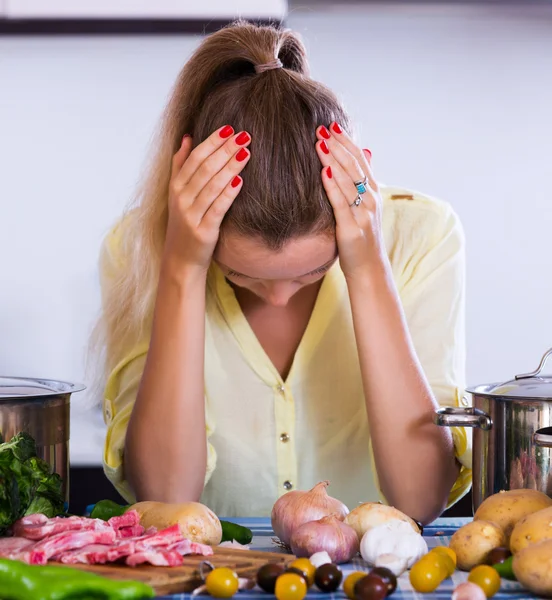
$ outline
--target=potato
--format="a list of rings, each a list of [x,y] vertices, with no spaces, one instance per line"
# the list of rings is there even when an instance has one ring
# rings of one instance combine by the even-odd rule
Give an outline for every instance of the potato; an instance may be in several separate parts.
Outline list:
[[[391,520],[400,520],[408,523],[417,534],[421,532],[415,521],[397,509],[393,507],[376,502],[366,502],[358,506],[345,517],[344,522],[355,530],[360,541],[368,529],[387,522]]]
[[[531,514],[545,508],[552,506],[552,499],[545,494],[536,490],[520,489],[503,491],[493,495],[484,500],[477,510],[474,516],[474,520],[481,520],[490,521],[499,525],[504,530],[508,542],[513,528],[518,521],[527,515]]]
[[[222,537],[222,528],[219,519],[208,507],[196,502],[190,502],[179,504],[171,504],[151,501],[149,502],[142,502],[132,505],[128,510],[135,510],[139,513],[141,525],[146,528],[155,527],[159,530],[178,524],[182,535],[190,541],[214,546],[220,544]]]
[[[548,539],[552,539],[552,506],[526,516],[517,522],[513,529],[510,539],[510,549],[513,554],[534,543]]]
[[[535,594],[542,596],[552,597],[552,540],[545,540],[526,547],[514,555],[512,567],[517,580],[527,589]]]
[[[484,563],[489,552],[495,548],[505,546],[506,542],[506,538],[503,529],[496,524],[488,521],[479,520],[473,521],[463,526],[452,535],[449,546],[456,554],[457,558],[457,567],[462,570],[468,571],[475,566]]]

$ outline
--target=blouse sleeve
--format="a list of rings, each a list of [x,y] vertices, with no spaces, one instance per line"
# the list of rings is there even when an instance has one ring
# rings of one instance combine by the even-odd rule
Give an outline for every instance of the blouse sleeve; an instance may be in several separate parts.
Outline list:
[[[124,476],[124,450],[127,427],[136,398],[145,364],[149,342],[144,342],[131,349],[123,359],[113,370],[109,375],[105,388],[103,402],[103,414],[107,429],[104,447],[103,462],[104,472],[120,494],[130,503],[135,502],[136,498]],[[106,239],[102,248],[100,260],[100,280],[103,294],[110,284],[112,275],[117,267],[115,250],[117,229],[115,229]],[[209,411],[206,406],[207,450],[207,463],[205,483],[209,480],[216,466],[216,453],[209,440],[213,430],[213,422]]]

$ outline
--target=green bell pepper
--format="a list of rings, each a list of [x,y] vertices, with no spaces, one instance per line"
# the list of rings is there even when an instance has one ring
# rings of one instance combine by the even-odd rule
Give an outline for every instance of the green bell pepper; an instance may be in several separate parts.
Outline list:
[[[141,582],[135,581],[123,581],[107,579],[89,572],[62,566],[32,566],[21,562],[4,559],[0,559],[0,594],[3,600],[74,600],[78,598],[87,598],[91,600],[139,600],[155,597],[155,592],[151,587]]]
[[[513,556],[509,556],[504,562],[492,565],[495,570],[497,571],[501,578],[512,580],[517,580],[513,571]]]
[[[100,500],[94,507],[91,512],[90,517],[93,518],[97,518],[106,521],[115,516],[121,516],[129,509],[131,505],[120,505],[110,500]]]

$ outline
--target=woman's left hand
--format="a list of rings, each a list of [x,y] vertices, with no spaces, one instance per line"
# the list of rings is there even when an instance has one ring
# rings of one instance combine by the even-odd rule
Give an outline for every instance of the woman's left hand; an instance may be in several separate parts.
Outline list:
[[[369,264],[381,266],[385,255],[382,230],[382,200],[370,166],[371,151],[359,149],[336,122],[330,124],[329,129],[324,126],[319,127],[316,132],[317,137],[316,148],[323,167],[322,172],[323,185],[334,211],[336,222],[336,233],[340,265],[346,278],[353,279],[365,272]],[[366,192],[360,194],[361,202],[355,206],[355,201],[360,196],[355,183],[366,179]]]

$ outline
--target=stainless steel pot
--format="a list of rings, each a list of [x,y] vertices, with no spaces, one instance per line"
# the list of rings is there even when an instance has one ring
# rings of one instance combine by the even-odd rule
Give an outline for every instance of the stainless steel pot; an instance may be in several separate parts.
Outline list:
[[[473,507],[474,513],[485,498],[500,491],[523,488],[540,490],[552,497],[552,476],[551,459],[552,437],[552,376],[540,375],[552,353],[551,348],[543,357],[539,366],[534,372],[515,376],[513,380],[500,384],[480,385],[466,390],[472,395],[472,406],[468,408],[447,408],[436,410],[435,421],[437,425],[450,427],[454,426],[473,427]]]
[[[59,474],[63,482],[63,490],[67,503],[69,499],[69,450],[70,428],[70,394],[84,390],[82,385],[52,380],[0,377],[0,432],[5,442],[22,431],[33,437],[36,443],[38,456],[50,464],[53,470]]]

